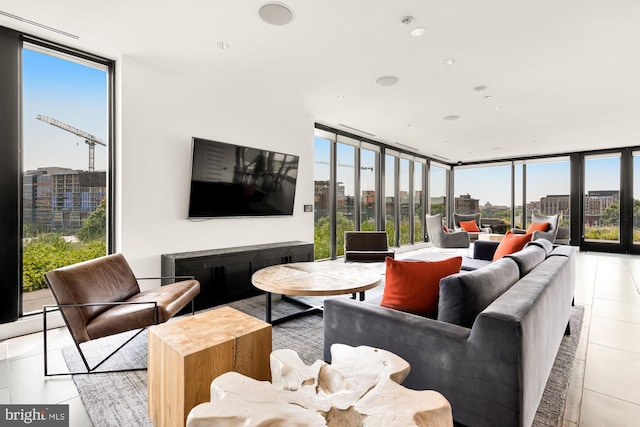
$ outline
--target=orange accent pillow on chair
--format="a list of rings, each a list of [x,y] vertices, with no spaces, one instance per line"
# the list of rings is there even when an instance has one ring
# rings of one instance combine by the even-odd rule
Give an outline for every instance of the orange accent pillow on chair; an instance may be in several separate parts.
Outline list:
[[[381,306],[421,315],[435,315],[437,311],[439,294],[439,283],[441,278],[460,272],[462,257],[458,256],[439,261],[399,261],[386,257],[386,269],[385,284]]]
[[[505,235],[503,239],[499,244],[494,254],[493,261],[495,261],[503,257],[512,253],[517,252],[523,249],[526,244],[531,241],[532,235],[531,233],[523,234],[514,234],[510,229]]]
[[[459,221],[460,226],[464,231],[471,232],[478,232],[482,231],[478,228],[478,226],[475,219],[470,221]]]
[[[528,228],[526,233],[532,233],[535,231],[539,231],[546,232],[548,231],[550,227],[550,223],[548,222],[541,222],[543,223],[537,222],[532,222]]]

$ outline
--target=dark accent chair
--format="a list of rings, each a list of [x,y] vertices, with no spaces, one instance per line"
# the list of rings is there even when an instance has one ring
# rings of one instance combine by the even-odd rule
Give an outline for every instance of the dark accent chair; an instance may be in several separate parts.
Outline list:
[[[470,243],[469,235],[466,231],[452,232],[445,232],[443,228],[442,215],[438,214],[436,215],[426,215],[426,224],[427,234],[432,244],[437,248],[443,249],[456,248],[470,248]]]
[[[386,257],[394,258],[395,254],[394,251],[388,248],[388,237],[385,231],[346,231],[344,234],[344,258],[345,262],[379,262],[384,261]]]
[[[473,242],[478,240],[478,235],[482,233],[492,233],[492,227],[482,227],[481,222],[481,213],[469,214],[463,214],[453,213],[454,227],[454,231],[464,231],[460,225],[460,221],[470,221],[475,220],[480,232],[468,232],[470,241]]]
[[[543,223],[548,222],[550,225],[549,230],[545,232],[541,231],[534,231],[532,236],[532,240],[535,240],[541,238],[548,240],[552,243],[554,243],[559,229],[558,224],[559,218],[559,214],[552,215],[546,216],[533,213],[531,221],[533,223]],[[526,233],[526,230],[517,228],[513,228],[512,231],[515,234],[522,234]]]
[[[45,278],[57,304],[43,306],[44,335],[44,364],[45,376],[69,374],[49,374],[47,364],[47,312],[60,310],[78,351],[86,368],[86,373],[91,373],[147,327],[167,321],[190,302],[194,311],[193,298],[200,293],[200,283],[191,276],[186,280],[141,292],[138,282],[129,265],[122,254],[114,254],[45,272]],[[137,329],[140,330],[95,366],[90,367],[80,345],[87,341]]]

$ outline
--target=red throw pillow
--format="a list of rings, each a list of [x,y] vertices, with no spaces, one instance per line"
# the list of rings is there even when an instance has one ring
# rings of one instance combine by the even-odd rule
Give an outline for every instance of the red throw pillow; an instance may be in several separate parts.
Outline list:
[[[449,232],[448,227],[447,229],[446,225],[443,224],[442,227],[444,232],[447,233]]]
[[[386,257],[386,271],[385,284],[381,306],[422,315],[434,315],[437,311],[439,292],[439,283],[441,278],[460,272],[462,257],[458,256],[439,261],[399,261]]]
[[[459,221],[460,226],[464,231],[471,232],[480,232],[480,230],[477,225],[476,220],[472,220],[470,221]]]
[[[503,239],[499,244],[494,254],[493,261],[495,261],[501,258],[506,255],[519,251],[530,241],[531,241],[532,235],[531,233],[523,234],[515,234],[509,230],[505,235]]]
[[[548,222],[541,222],[543,223],[537,222],[532,222],[528,228],[526,233],[532,233],[535,231],[540,231],[544,232],[548,231],[550,227],[550,223]]]

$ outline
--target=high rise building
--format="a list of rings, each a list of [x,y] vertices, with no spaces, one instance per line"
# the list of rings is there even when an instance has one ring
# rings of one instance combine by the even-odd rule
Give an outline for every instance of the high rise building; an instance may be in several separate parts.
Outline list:
[[[95,211],[106,196],[106,172],[102,171],[94,172],[83,171],[57,167],[50,167],[27,171],[23,177],[23,223],[35,225],[40,228],[50,231],[74,233],[81,227],[82,221]]]

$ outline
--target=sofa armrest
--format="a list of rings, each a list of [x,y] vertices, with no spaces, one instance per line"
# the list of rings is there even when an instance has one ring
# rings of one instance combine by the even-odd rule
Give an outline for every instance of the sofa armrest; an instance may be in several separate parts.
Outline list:
[[[527,230],[522,229],[518,228],[512,228],[511,231],[514,234],[526,234]]]
[[[474,249],[473,258],[476,259],[488,261],[492,261],[493,257],[498,246],[500,242],[497,241],[479,240],[474,243]]]

